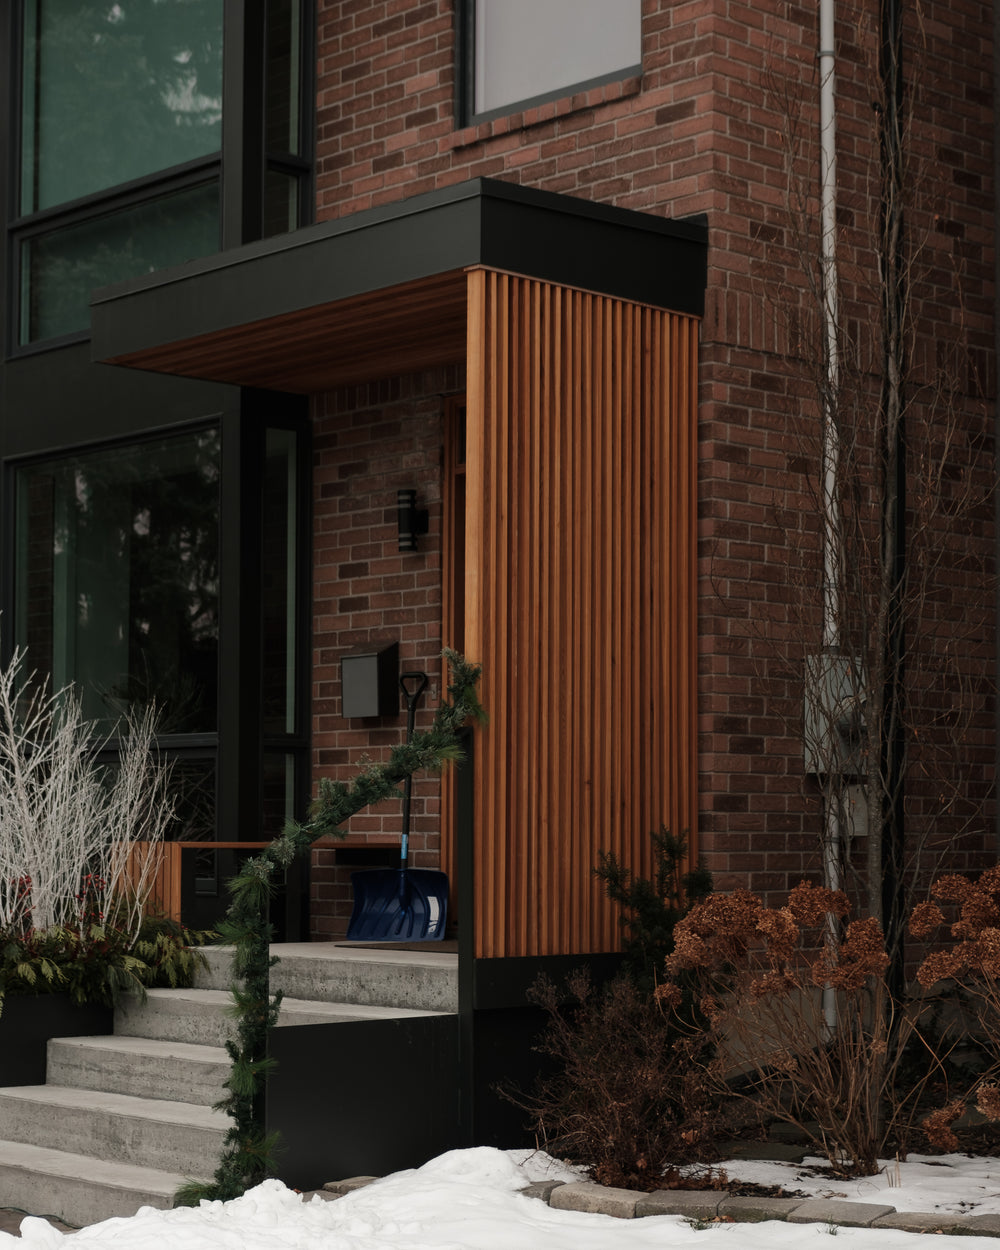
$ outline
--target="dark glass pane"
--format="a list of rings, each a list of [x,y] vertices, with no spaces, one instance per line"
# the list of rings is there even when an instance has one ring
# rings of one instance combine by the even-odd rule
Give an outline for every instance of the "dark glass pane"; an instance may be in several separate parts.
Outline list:
[[[124,709],[155,703],[160,713],[160,733],[214,732],[216,728],[218,642],[218,521],[219,447],[217,430],[206,431],[122,448],[88,452],[21,469],[17,477],[16,578],[16,642],[28,648],[29,667],[51,678],[55,690],[73,682],[87,717],[111,728]]]
[[[299,105],[300,96],[299,63],[301,20],[299,0],[268,0],[266,27],[265,149],[268,153],[300,155],[300,128]]]
[[[265,181],[262,230],[264,238],[295,230],[299,224],[299,209],[301,180],[299,176],[276,170],[270,169],[265,172]]]
[[[92,290],[105,285],[212,253],[219,247],[219,187],[215,182],[163,196],[140,205],[30,239],[21,246],[21,343],[31,342],[89,329],[89,301]]]
[[[295,733],[296,724],[296,597],[295,593],[297,472],[296,435],[293,431],[274,429],[267,431],[265,468],[262,494],[262,564],[261,569],[263,648],[262,673],[262,722],[265,735]]]
[[[263,759],[262,815],[261,838],[274,838],[281,834],[287,821],[295,817],[296,773],[296,759],[291,752],[266,752]]]
[[[98,4],[77,0],[26,0],[24,8],[21,211],[27,215],[221,150],[223,0],[120,0]]]

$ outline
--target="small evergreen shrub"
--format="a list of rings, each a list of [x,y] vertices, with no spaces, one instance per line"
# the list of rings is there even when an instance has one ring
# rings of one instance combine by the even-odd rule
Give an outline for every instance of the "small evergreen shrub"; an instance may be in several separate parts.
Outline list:
[[[611,853],[600,852],[595,873],[603,883],[608,898],[619,907],[619,924],[623,933],[623,969],[636,986],[651,988],[662,977],[664,963],[673,949],[674,927],[690,907],[712,891],[712,875],[700,864],[686,874],[682,872],[686,851],[685,841],[662,826],[659,832],[650,832],[654,869],[650,878],[637,877]]]

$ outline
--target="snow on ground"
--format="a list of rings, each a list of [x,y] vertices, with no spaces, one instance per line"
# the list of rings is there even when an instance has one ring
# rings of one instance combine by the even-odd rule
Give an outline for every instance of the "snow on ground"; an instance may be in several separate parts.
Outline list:
[[[918,1250],[913,1233],[772,1222],[757,1224],[715,1224],[699,1230],[680,1217],[663,1216],[624,1220],[601,1215],[558,1211],[516,1192],[532,1178],[575,1179],[574,1174],[542,1155],[479,1148],[447,1153],[420,1168],[396,1173],[335,1201],[306,1200],[277,1181],[267,1181],[235,1201],[167,1211],[145,1208],[129,1219],[111,1219],[73,1233],[62,1234],[46,1222],[29,1216],[21,1224],[21,1239],[0,1233],[0,1250],[487,1250],[699,1250],[826,1250],[832,1235],[840,1237],[836,1250]],[[890,1169],[893,1186],[882,1176],[845,1185],[809,1174],[807,1166],[734,1161],[723,1165],[728,1175],[856,1201],[885,1201],[901,1210],[1000,1211],[1000,1170],[989,1160],[952,1155],[917,1159]],[[935,1240],[935,1250],[998,1250],[999,1242],[989,1237],[941,1237]]]
[[[877,1176],[845,1181],[822,1176],[823,1160],[807,1158],[802,1165],[745,1160],[730,1161],[719,1165],[731,1180],[749,1181],[763,1185],[780,1185],[790,1191],[800,1191],[811,1197],[840,1198],[855,1202],[879,1203],[895,1207],[897,1211],[933,1212],[982,1215],[1000,1213],[1000,1159],[953,1154],[928,1156],[911,1154],[905,1163],[888,1162]]]

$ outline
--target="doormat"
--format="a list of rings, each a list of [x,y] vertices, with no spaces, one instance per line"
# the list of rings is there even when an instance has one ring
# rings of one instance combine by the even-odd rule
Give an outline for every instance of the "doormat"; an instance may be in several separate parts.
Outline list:
[[[441,940],[397,943],[393,942],[379,942],[337,941],[334,945],[345,948],[399,951],[428,952],[432,953],[436,952],[458,954],[458,940]]]

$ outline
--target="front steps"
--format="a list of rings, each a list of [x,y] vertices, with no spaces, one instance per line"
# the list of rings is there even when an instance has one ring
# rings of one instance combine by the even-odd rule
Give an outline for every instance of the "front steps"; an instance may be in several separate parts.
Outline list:
[[[55,1039],[49,1043],[46,1085],[0,1089],[0,1207],[13,1207],[80,1226],[134,1213],[143,1205],[170,1208],[176,1189],[188,1179],[210,1180],[218,1161],[228,1120],[211,1106],[223,1096],[230,1063],[223,1045],[236,1026],[228,1011],[229,949],[207,948],[208,969],[200,970],[193,990],[151,990],[144,1005],[131,1000],[116,1012],[113,1036]],[[435,951],[406,952],[304,943],[273,947],[281,962],[271,970],[273,989],[284,990],[279,1028],[311,1023],[395,1019],[457,1011],[457,956]]]

